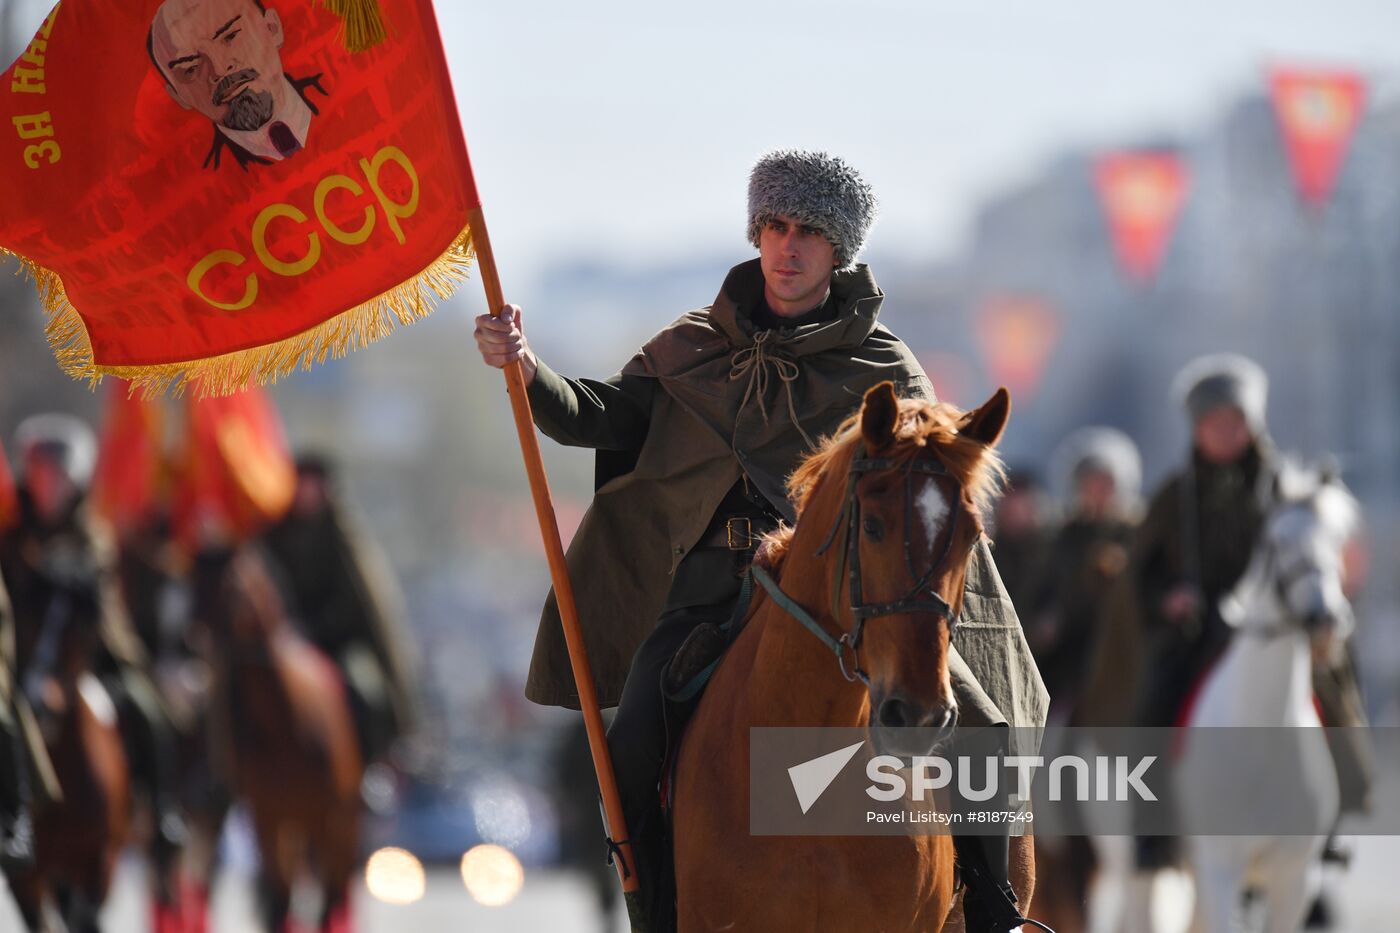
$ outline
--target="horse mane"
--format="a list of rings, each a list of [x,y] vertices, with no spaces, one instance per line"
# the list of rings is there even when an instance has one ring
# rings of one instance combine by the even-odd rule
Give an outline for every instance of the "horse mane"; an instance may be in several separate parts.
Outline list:
[[[965,412],[952,404],[921,399],[901,399],[899,420],[894,443],[882,450],[869,452],[903,465],[919,456],[924,449],[933,446],[938,459],[965,491],[978,515],[985,513],[1000,490],[1005,479],[1005,469],[1002,460],[994,449],[960,435],[958,428]],[[818,479],[829,472],[847,473],[862,439],[860,426],[862,410],[857,410],[841,422],[834,434],[821,439],[816,450],[805,458],[787,478],[787,492],[799,521],[819,486]],[[771,572],[778,572],[790,546],[794,528],[785,524],[764,537],[755,556],[755,562]]]

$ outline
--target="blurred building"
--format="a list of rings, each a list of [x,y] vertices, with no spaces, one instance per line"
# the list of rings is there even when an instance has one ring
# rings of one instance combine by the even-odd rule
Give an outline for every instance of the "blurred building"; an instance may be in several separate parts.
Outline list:
[[[1149,486],[1182,460],[1186,446],[1186,420],[1166,399],[1171,378],[1188,359],[1206,350],[1239,350],[1258,358],[1272,377],[1270,421],[1280,446],[1307,455],[1334,452],[1365,507],[1375,546],[1362,634],[1374,705],[1400,693],[1390,674],[1400,666],[1400,444],[1400,159],[1400,104],[1382,99],[1364,117],[1326,210],[1309,212],[1298,201],[1272,105],[1262,92],[1236,102],[1190,137],[1108,140],[1114,148],[1167,147],[1181,153],[1191,171],[1187,200],[1154,282],[1135,284],[1117,266],[1091,169],[1099,151],[1067,151],[985,203],[962,253],[941,258],[901,255],[875,231],[870,262],[888,297],[881,318],[909,343],[946,397],[965,405],[978,404],[996,385],[977,330],[987,303],[1008,297],[1041,303],[1056,325],[1033,376],[1017,394],[1004,452],[1014,463],[1043,464],[1062,436],[1085,423],[1110,424],[1128,431],[1143,451]],[[471,281],[442,310],[370,350],[290,378],[274,391],[297,448],[320,447],[341,457],[348,487],[402,575],[444,713],[482,702],[523,675],[548,579],[502,377],[481,365],[472,344],[470,317],[485,308],[479,287]],[[530,294],[525,326],[537,351],[561,372],[603,378],[617,371],[642,341],[684,311],[711,301],[729,265],[753,255],[736,228],[733,252],[660,265],[564,256],[528,280],[510,280]],[[61,374],[46,349],[33,288],[0,266],[0,438],[34,410],[58,408],[96,417],[97,398]],[[544,443],[544,453],[566,538],[592,491],[592,456]],[[0,0],[0,34],[18,4]],[[444,716],[464,729],[471,717]]]
[[[1062,316],[1059,341],[1034,396],[1018,399],[1004,450],[1013,461],[1040,462],[1060,437],[1082,424],[1106,423],[1128,430],[1143,450],[1149,485],[1181,461],[1187,444],[1186,418],[1166,400],[1171,379],[1185,362],[1203,351],[1238,350],[1256,358],[1272,376],[1269,421],[1280,447],[1307,457],[1333,453],[1363,504],[1373,541],[1373,572],[1362,613],[1362,656],[1374,707],[1393,701],[1400,644],[1396,568],[1400,568],[1400,258],[1400,163],[1392,157],[1400,143],[1400,104],[1383,102],[1362,120],[1330,202],[1321,211],[1304,208],[1297,195],[1271,102],[1262,95],[1241,100],[1198,136],[1165,144],[1183,155],[1192,176],[1186,204],[1155,280],[1144,287],[1123,276],[1114,259],[1104,215],[1093,185],[1091,151],[1067,154],[984,208],[968,254],[950,270],[955,296],[913,327],[914,315],[897,314],[893,325],[908,340],[955,341],[971,354],[975,316],[989,297],[1006,292],[1041,297]],[[979,401],[993,386],[985,377],[964,402]],[[1121,141],[1159,149],[1164,143],[1151,139]],[[901,310],[911,304],[886,283]]]

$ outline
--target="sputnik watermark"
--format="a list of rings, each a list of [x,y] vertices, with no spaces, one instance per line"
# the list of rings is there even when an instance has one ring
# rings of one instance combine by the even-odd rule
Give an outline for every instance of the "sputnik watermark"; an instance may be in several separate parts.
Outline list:
[[[1336,803],[1345,761],[1329,751],[1363,739],[1374,745],[1378,773],[1393,773],[1400,756],[1400,729],[1234,728],[961,728],[949,736],[938,730],[874,730],[867,728],[753,727],[748,738],[749,830],[753,835],[845,835],[998,834],[1034,831],[1040,837],[1096,835],[1324,836],[1338,821]],[[1400,782],[1376,782],[1373,813],[1347,819],[1347,833],[1400,835]]]
[[[975,756],[916,756],[908,760],[892,755],[875,755],[866,762],[867,797],[882,802],[931,800],[936,792],[955,788],[960,799],[977,803],[1006,798],[1014,806],[1030,800],[1034,769],[1048,768],[1048,799],[1052,801],[1104,802],[1157,801],[1157,797],[1143,779],[1158,756],[1140,756],[1135,762],[1127,756],[1058,755],[1048,761],[1042,756],[981,756],[983,768],[979,787]],[[806,814],[864,744],[858,742],[790,767],[788,773],[802,813]],[[962,822],[965,814],[928,811],[898,811],[886,814],[868,810],[867,820],[877,822],[911,822],[949,824]],[[1015,773],[1015,790],[1008,795],[1002,778],[1009,769]]]
[[[1030,800],[1033,769],[1048,767],[1049,800],[1097,801],[1101,802],[1156,801],[1157,797],[1142,780],[1158,756],[1143,756],[1133,763],[1128,756],[1099,756],[1059,755],[1047,762],[1043,756],[986,756],[981,758],[984,767],[980,787],[976,785],[975,757],[958,755],[955,760],[939,756],[917,756],[907,761],[896,756],[876,755],[867,761],[866,776],[872,783],[865,791],[871,799],[886,802],[908,799],[918,802],[930,799],[932,793],[952,786],[956,772],[956,790],[963,800],[984,803],[1005,794],[1002,777],[1007,769],[1015,770],[1015,790],[1010,796],[1010,803],[1017,804]],[[1065,796],[1066,785],[1072,780],[1072,796]],[[1066,780],[1066,772],[1072,772],[1071,778]]]

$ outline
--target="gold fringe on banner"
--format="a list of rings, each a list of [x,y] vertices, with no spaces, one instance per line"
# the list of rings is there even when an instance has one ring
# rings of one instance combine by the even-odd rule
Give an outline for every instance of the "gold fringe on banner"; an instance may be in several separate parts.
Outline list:
[[[302,333],[277,342],[219,356],[174,363],[133,366],[97,366],[85,325],[68,299],[59,275],[0,246],[0,257],[12,254],[35,281],[47,319],[46,336],[61,368],[70,375],[94,386],[108,375],[131,381],[132,389],[150,397],[170,390],[177,396],[190,389],[199,397],[233,394],[255,384],[268,384],[288,375],[364,347],[392,333],[396,325],[405,326],[430,315],[438,300],[446,300],[468,275],[474,256],[470,229],[464,229],[442,255],[415,277]]]
[[[362,52],[383,42],[387,37],[387,31],[378,0],[321,0],[322,4],[331,12],[342,19],[342,29],[341,38],[346,49],[352,52]]]

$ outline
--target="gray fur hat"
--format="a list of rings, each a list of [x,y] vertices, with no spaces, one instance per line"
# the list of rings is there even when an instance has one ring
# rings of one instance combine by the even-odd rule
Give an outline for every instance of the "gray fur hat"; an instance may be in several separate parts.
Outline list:
[[[84,421],[65,413],[45,413],[27,417],[16,429],[15,440],[18,456],[21,461],[37,450],[53,461],[78,488],[86,488],[94,471],[97,454],[97,445],[94,432]]]
[[[1252,360],[1239,354],[1223,353],[1199,357],[1183,368],[1174,381],[1172,394],[1185,408],[1193,423],[1216,408],[1228,405],[1240,409],[1256,438],[1266,434],[1266,411],[1268,379],[1263,369]]]
[[[1128,435],[1114,428],[1093,426],[1079,429],[1068,436],[1058,447],[1052,459],[1059,486],[1063,487],[1067,498],[1074,496],[1074,486],[1085,473],[1096,472],[1107,474],[1114,480],[1116,502],[1121,509],[1129,509],[1136,505],[1141,494],[1142,463],[1137,446]]]
[[[757,249],[762,226],[774,216],[785,215],[820,230],[834,246],[837,271],[849,271],[863,246],[879,208],[873,190],[849,164],[839,158],[818,151],[776,150],[763,155],[752,169],[748,190],[748,238]]]

